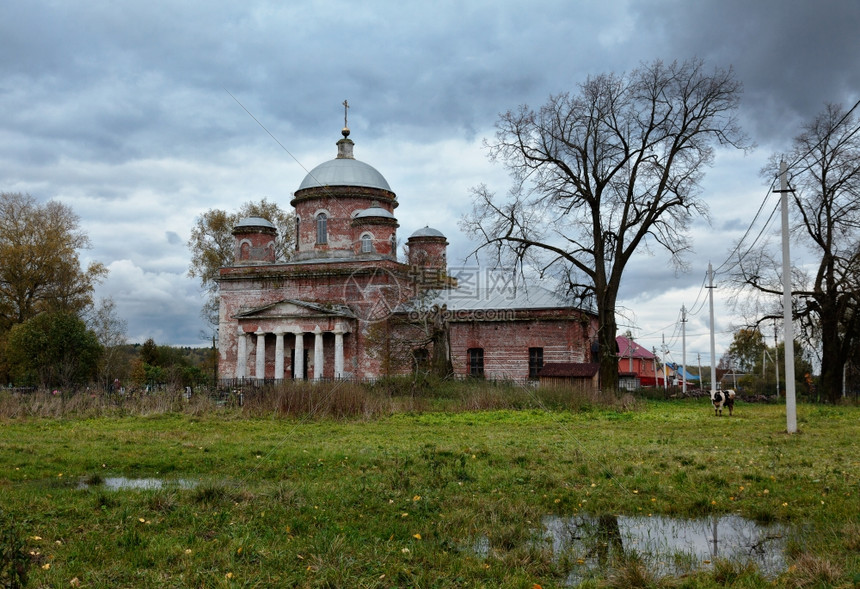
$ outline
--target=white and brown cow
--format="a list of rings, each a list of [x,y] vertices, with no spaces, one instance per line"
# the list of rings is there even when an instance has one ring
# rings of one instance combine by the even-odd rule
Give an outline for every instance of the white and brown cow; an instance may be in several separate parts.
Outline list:
[[[736,393],[731,389],[723,391],[712,391],[711,398],[715,412],[715,416],[721,416],[723,407],[727,408],[730,416],[733,414],[734,401]]]

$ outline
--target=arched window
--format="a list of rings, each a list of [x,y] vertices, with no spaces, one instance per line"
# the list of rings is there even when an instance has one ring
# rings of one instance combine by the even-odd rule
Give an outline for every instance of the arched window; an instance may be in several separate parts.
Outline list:
[[[296,215],[295,220],[295,250],[298,251],[300,247],[300,219],[298,215]]]
[[[367,234],[361,235],[361,253],[373,253],[373,247],[372,242],[371,235]]]
[[[319,213],[316,218],[317,224],[317,235],[316,244],[327,244],[327,215],[324,213]]]

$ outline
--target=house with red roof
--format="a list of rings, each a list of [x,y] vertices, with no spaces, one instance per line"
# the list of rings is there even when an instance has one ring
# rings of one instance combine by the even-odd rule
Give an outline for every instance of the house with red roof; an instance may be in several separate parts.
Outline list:
[[[631,389],[645,387],[664,386],[664,375],[662,369],[662,362],[655,354],[626,336],[617,336],[616,340],[618,348],[619,368],[619,387]]]

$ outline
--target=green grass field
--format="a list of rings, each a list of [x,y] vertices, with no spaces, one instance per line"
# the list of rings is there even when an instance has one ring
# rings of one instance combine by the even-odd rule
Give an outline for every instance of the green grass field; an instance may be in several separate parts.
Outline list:
[[[746,564],[719,560],[683,575],[661,576],[645,567],[632,547],[583,582],[583,586],[700,587],[860,587],[860,408],[801,405],[798,409],[799,434],[786,435],[783,406],[738,403],[734,417],[715,418],[707,400],[640,403],[634,410],[588,405],[578,411],[529,409],[446,412],[401,412],[369,418],[300,420],[225,408],[115,417],[6,417],[0,425],[0,486],[6,583],[16,562],[23,563],[33,587],[560,587],[588,555],[554,552],[542,537],[541,522],[546,516],[613,515],[696,517],[736,513],[758,523],[780,523],[789,530],[784,569],[775,579]],[[161,480],[162,489],[112,489],[107,483],[115,477]]]

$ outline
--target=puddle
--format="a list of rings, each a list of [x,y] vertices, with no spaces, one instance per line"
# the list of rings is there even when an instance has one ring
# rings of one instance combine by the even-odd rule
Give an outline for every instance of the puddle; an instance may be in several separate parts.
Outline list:
[[[556,560],[574,563],[565,581],[565,586],[576,586],[588,580],[605,578],[608,571],[620,562],[635,557],[656,577],[677,576],[712,568],[715,561],[725,560],[745,565],[751,562],[764,577],[774,577],[786,570],[785,550],[788,530],[780,525],[761,525],[737,515],[697,519],[689,519],[660,516],[649,517],[605,515],[601,516],[581,515],[572,517],[546,516],[536,540],[537,548],[549,549]],[[492,552],[492,543],[486,535],[478,535],[472,542],[470,551],[482,558],[488,558]]]
[[[120,477],[106,477],[100,482],[94,482],[82,481],[77,487],[81,489],[94,488],[102,488],[108,490],[157,490],[169,488],[172,489],[190,489],[195,487],[197,482],[185,479],[134,478]]]
[[[476,539],[472,548],[477,555],[482,558],[486,558],[489,556],[491,547],[489,537],[482,535]]]
[[[612,562],[635,554],[648,569],[657,576],[675,576],[712,567],[715,560],[721,559],[744,564],[752,562],[763,575],[773,577],[786,569],[785,557],[786,529],[777,525],[761,525],[736,515],[694,520],[658,516],[652,517],[618,516],[584,516],[567,517],[548,516],[543,519],[543,538],[549,542],[556,559],[566,554],[575,564],[566,581],[568,585],[577,585],[591,577],[600,576]]]

